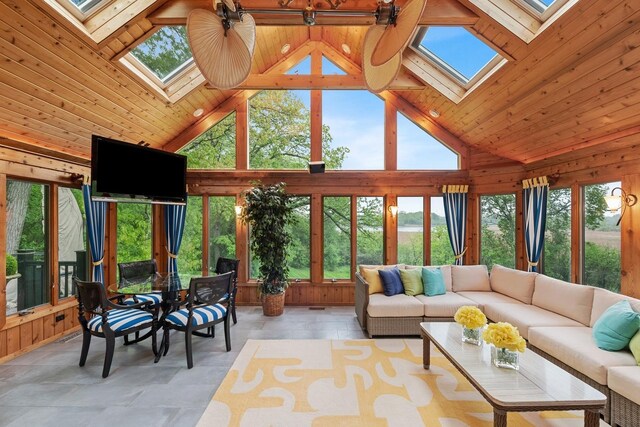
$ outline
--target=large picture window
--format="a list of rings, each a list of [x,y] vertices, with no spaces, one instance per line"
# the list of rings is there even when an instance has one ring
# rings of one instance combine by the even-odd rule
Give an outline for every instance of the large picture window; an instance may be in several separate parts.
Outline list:
[[[117,262],[122,263],[152,259],[152,208],[150,204],[128,203],[119,203],[117,206]]]
[[[357,264],[376,265],[384,263],[384,254],[383,250],[384,246],[383,232],[384,222],[383,212],[384,202],[383,197],[357,197]]]
[[[236,112],[230,114],[193,140],[178,152],[187,156],[187,164],[188,168],[197,169],[214,169],[235,168],[236,156],[235,148],[236,140]]]
[[[397,166],[399,170],[454,170],[458,169],[458,155],[401,113],[397,112]]]
[[[75,294],[75,290],[72,285],[72,277],[76,276],[82,280],[90,280],[89,259],[86,236],[86,220],[82,190],[58,187],[58,262],[59,298],[65,298]]]
[[[336,279],[351,279],[351,197],[325,197],[323,201],[324,219],[324,278],[329,280]]]
[[[446,223],[444,209],[443,197],[431,197],[430,227],[431,229],[431,265],[443,265],[452,264],[454,260],[453,251],[450,244]]]
[[[311,246],[310,225],[310,196],[299,196],[291,198],[291,204],[294,209],[293,213],[292,220],[287,226],[289,232],[291,237],[291,243],[289,244],[287,257],[289,268],[289,279],[310,279],[310,250]]]
[[[424,214],[423,197],[397,197],[398,215],[397,219],[398,225],[398,252],[397,259],[398,263],[413,265],[424,265],[424,234],[423,230]]]
[[[571,189],[567,188],[550,190],[547,203],[547,212],[545,238],[543,252],[542,273],[548,276],[567,281],[571,281]]]
[[[7,315],[44,304],[50,301],[49,250],[49,186],[45,185],[9,179],[7,183],[7,211],[6,234],[7,274],[6,294],[7,302],[6,311]]]
[[[583,268],[582,283],[588,285],[599,287],[615,292],[620,292],[620,258],[621,238],[620,229],[616,224],[619,218],[619,214],[612,214],[608,212],[604,196],[609,194],[614,187],[620,187],[620,181],[601,184],[583,186],[583,225]]]
[[[203,201],[201,196],[189,196],[186,211],[185,226],[178,259],[178,270],[182,276],[197,277],[202,275],[202,239],[203,219],[202,215],[203,211]]]
[[[480,263],[486,265],[490,271],[494,263],[507,267],[515,268],[515,225],[516,213],[515,194],[505,194],[503,195],[489,195],[480,197],[481,211],[481,230]]]
[[[212,273],[215,269],[218,257],[220,257],[236,259],[236,228],[235,203],[235,197],[231,196],[209,196],[209,268]]]

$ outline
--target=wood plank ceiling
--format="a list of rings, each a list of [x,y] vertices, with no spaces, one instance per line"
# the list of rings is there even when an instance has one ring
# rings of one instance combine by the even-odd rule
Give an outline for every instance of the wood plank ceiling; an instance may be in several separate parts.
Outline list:
[[[618,147],[638,143],[640,132],[640,48],[640,2],[629,0],[580,0],[544,31],[528,44],[467,0],[458,1],[479,16],[470,30],[512,59],[456,105],[428,84],[418,90],[404,90],[394,92],[424,112],[434,109],[440,112],[438,123],[466,144],[481,151],[519,162],[528,163],[587,148],[589,153],[604,152],[613,140]],[[200,107],[210,112],[236,92],[209,89],[201,85],[173,104],[159,96],[113,60],[157,29],[147,17],[160,7],[177,0],[150,2],[149,6],[100,43],[93,43],[48,6],[51,0],[0,0],[0,137],[83,158],[89,157],[91,133],[95,133],[137,143],[142,142],[161,148],[197,121],[192,112]],[[261,74],[286,57],[279,51],[285,43],[291,44],[291,52],[311,39],[309,28],[304,26],[259,26],[252,74]],[[321,40],[341,52],[343,42],[350,46],[351,54],[342,54],[356,64],[360,64],[361,47],[366,27],[325,26],[319,33]],[[246,0],[243,5],[250,8],[253,0]]]

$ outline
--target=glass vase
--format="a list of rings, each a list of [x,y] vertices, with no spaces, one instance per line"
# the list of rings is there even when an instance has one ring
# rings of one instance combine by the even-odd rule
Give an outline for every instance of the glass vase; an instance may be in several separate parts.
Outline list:
[[[468,343],[475,345],[480,346],[482,342],[482,328],[468,328],[464,326],[462,328],[462,341]]]
[[[499,368],[504,368],[518,370],[519,368],[519,353],[516,351],[512,351],[505,348],[499,348],[492,345],[491,352],[491,360],[493,365]]]

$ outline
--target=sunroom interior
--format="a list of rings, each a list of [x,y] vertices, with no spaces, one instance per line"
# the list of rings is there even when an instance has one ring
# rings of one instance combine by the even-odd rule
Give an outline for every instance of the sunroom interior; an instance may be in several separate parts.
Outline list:
[[[121,280],[118,264],[153,259],[159,272],[170,271],[173,259],[186,279],[214,275],[218,258],[237,259],[237,322],[230,326],[233,351],[226,355],[222,329],[210,343],[194,343],[195,370],[201,362],[210,367],[187,379],[182,336],[172,331],[171,366],[192,389],[196,405],[152,403],[150,407],[163,409],[147,418],[164,425],[226,425],[212,414],[211,399],[247,340],[309,339],[368,340],[372,334],[358,315],[358,280],[361,266],[485,266],[490,273],[495,265],[609,291],[633,302],[640,298],[640,205],[633,206],[640,191],[640,103],[636,103],[639,81],[640,3],[614,0],[428,0],[401,56],[401,69],[382,91],[370,92],[363,68],[363,45],[378,3],[372,0],[243,0],[241,7],[251,12],[257,26],[249,76],[231,89],[219,89],[202,74],[190,48],[186,23],[194,9],[213,10],[218,2],[199,0],[1,0],[0,11],[0,230],[0,369],[0,425],[48,425],[53,418],[75,425],[115,408],[133,416],[122,421],[134,424],[136,408],[111,402],[63,414],[74,404],[35,400],[18,377],[35,368],[27,383],[41,391],[68,384],[78,392],[89,377],[91,390],[101,386],[102,348],[90,349],[89,371],[77,366],[83,329],[74,278],[96,282],[96,266],[100,266],[104,288]],[[95,256],[82,186],[91,180],[92,134],[187,157],[187,197],[184,230],[178,256],[169,251],[164,204],[106,202],[102,257]],[[284,316],[275,320],[261,315],[260,264],[252,249],[250,228],[240,214],[255,183],[284,183],[292,208]],[[156,365],[149,340],[125,347],[117,340],[109,393],[126,388],[135,377],[125,364],[161,372],[165,356]],[[544,244],[535,258],[529,253],[526,190],[533,183],[546,186]],[[463,241],[453,244],[447,195],[460,192],[466,196]],[[635,368],[631,395],[623,396],[635,411],[631,421],[601,412],[602,425],[637,425],[640,419],[640,368]],[[515,425],[559,425],[544,419],[508,420]],[[387,340],[420,338],[419,322],[416,333],[403,329]],[[228,425],[241,425],[241,410],[231,405]],[[325,173],[309,173],[308,162],[325,162]],[[313,26],[303,20],[304,9],[319,12]],[[616,194],[621,205],[610,210],[604,198]],[[172,391],[171,377],[162,377],[161,390]],[[156,382],[130,399],[141,402]],[[20,409],[31,405],[40,411],[31,418]],[[461,417],[464,425],[483,425],[479,419]],[[260,9],[298,11],[294,13],[260,13]],[[63,362],[48,365],[47,358],[55,354]],[[140,164],[139,170],[153,172],[154,164]],[[424,411],[421,422],[429,424],[432,414]],[[282,425],[297,425],[293,418],[282,418]],[[402,10],[408,1],[392,0]],[[355,17],[341,11],[364,12]]]

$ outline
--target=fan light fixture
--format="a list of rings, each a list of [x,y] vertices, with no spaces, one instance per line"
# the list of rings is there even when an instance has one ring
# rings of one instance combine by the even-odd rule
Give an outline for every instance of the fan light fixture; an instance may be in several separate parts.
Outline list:
[[[616,225],[619,225],[627,207],[634,206],[637,202],[637,196],[633,194],[628,194],[620,187],[614,187],[611,191],[610,195],[604,197],[607,205],[608,211],[615,214],[618,210],[622,209],[619,219]],[[614,195],[615,190],[620,190],[620,195]]]
[[[350,46],[345,43],[344,42],[341,46],[342,51],[346,54],[350,54],[351,52]]]

